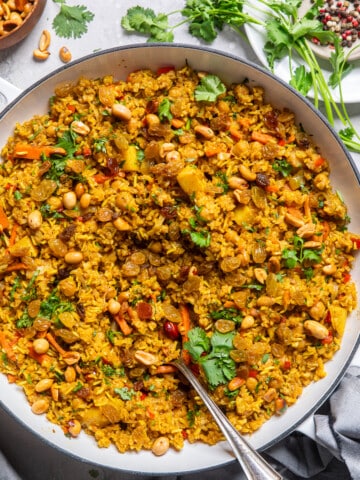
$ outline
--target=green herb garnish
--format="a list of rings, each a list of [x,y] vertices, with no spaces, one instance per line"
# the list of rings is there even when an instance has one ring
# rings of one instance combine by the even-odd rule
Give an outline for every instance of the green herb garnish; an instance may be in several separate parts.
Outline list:
[[[52,0],[56,3],[60,4],[60,10],[53,20],[52,25],[57,35],[63,38],[79,38],[88,31],[88,24],[93,20],[94,14],[90,11],[84,5],[68,6],[65,0]]]
[[[184,347],[190,354],[195,362],[201,365],[210,387],[214,388],[220,385],[225,384],[233,378],[236,374],[236,365],[229,355],[230,351],[233,350],[233,339],[236,332],[230,332],[225,334],[215,331],[213,335],[209,338],[206,334],[204,330],[199,327],[196,327],[188,332],[188,341],[184,343]]]
[[[216,75],[205,75],[201,80],[199,85],[195,89],[195,97],[196,101],[200,101],[215,102],[218,96],[226,92],[226,87]]]

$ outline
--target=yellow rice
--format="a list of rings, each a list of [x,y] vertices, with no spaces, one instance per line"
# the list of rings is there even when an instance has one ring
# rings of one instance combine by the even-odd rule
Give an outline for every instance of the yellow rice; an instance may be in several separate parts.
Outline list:
[[[97,80],[81,78],[77,84],[58,87],[49,104],[49,112],[18,125],[2,150],[3,163],[0,178],[1,226],[0,370],[23,389],[34,414],[43,414],[74,438],[82,430],[94,436],[100,448],[115,444],[119,451],[150,449],[160,436],[174,449],[181,449],[185,441],[215,444],[223,437],[194,392],[176,371],[161,370],[180,355],[181,344],[187,337],[184,312],[190,314],[191,328],[202,327],[209,338],[216,332],[235,332],[229,357],[236,363],[233,376],[209,391],[239,431],[249,434],[296,402],[305,386],[326,376],[324,365],[339,348],[348,313],[356,307],[356,291],[349,274],[360,237],[347,231],[348,213],[340,195],[331,190],[328,164],[307,134],[297,127],[293,113],[265,103],[263,89],[242,84],[229,86],[214,101],[196,100],[194,94],[205,76],[186,68],[155,73],[147,70],[132,73],[126,81],[114,81],[111,75]],[[39,153],[43,146],[72,147],[69,156],[61,150],[54,154]],[[204,370],[194,364],[193,368],[205,383]],[[168,108],[166,115],[159,115],[159,106]]]

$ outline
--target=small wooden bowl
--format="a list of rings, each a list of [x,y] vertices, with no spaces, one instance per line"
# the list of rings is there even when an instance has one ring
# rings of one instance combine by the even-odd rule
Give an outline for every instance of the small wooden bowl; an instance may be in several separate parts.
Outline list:
[[[46,0],[34,0],[32,9],[28,15],[24,19],[22,23],[10,32],[0,37],[0,50],[2,50],[13,46],[23,40],[32,30],[40,18],[42,14],[46,4]]]

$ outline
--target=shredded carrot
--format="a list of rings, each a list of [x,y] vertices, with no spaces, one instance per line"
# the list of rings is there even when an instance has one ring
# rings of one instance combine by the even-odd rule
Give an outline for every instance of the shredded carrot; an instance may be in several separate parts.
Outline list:
[[[177,371],[177,369],[175,366],[171,365],[161,365],[157,367],[154,373],[157,374],[164,374],[173,373]]]
[[[31,160],[40,160],[43,155],[47,157],[53,154],[64,155],[67,153],[65,149],[60,147],[50,146],[38,146],[27,144],[19,144],[15,145],[13,154],[14,158],[19,158]]]
[[[304,204],[304,213],[306,218],[312,223],[311,212],[309,196],[306,196]]]
[[[241,117],[237,119],[238,124],[245,130],[248,130],[251,124],[251,120],[247,118],[243,117],[241,119]]]
[[[112,178],[111,176],[108,176],[104,174],[100,173],[96,174],[93,177],[97,184],[103,184],[108,180]]]
[[[48,355],[44,353],[45,354],[40,354],[36,353],[32,346],[29,346],[29,350],[28,352],[29,356],[35,360],[40,364],[42,365],[47,362],[48,363],[50,363],[51,359],[52,358]]]
[[[11,374],[7,374],[7,378],[9,383],[11,384],[16,382],[17,376]]]
[[[228,300],[230,301],[225,301],[224,304],[224,308],[236,308],[236,305],[234,301],[232,301]]]
[[[0,331],[0,345],[5,352],[9,360],[16,362],[16,356],[9,341],[7,339],[4,332]]]
[[[30,268],[26,264],[22,262],[17,262],[19,263],[14,263],[8,266],[5,270],[5,272],[9,272],[21,270],[27,269]]]
[[[121,315],[117,314],[118,315],[114,315],[113,317],[119,326],[122,333],[126,336],[131,334],[133,330],[129,324],[127,322]]]
[[[322,223],[321,221],[321,235],[314,235],[311,239],[315,241],[322,242],[324,242],[327,238],[329,235],[330,231],[330,227],[328,222],[327,221],[323,221]]]
[[[14,222],[13,228],[12,226],[9,242],[9,246],[13,246],[15,243],[16,238],[17,234],[17,229],[18,231],[19,224],[15,223]]]
[[[173,127],[177,129],[182,128],[185,124],[185,122],[181,119],[173,118],[171,121],[172,128]]]
[[[321,166],[325,163],[325,159],[322,157],[320,156],[315,160],[314,165],[317,168]]]
[[[181,314],[182,322],[181,334],[183,343],[187,341],[188,341],[188,333],[191,327],[190,315],[188,307],[184,304],[180,304],[179,309]],[[182,352],[182,357],[185,363],[188,364],[190,363],[190,354],[187,350],[183,349]]]
[[[271,184],[273,185],[269,185],[265,187],[265,190],[269,193],[275,193],[279,191],[279,187],[275,184]]]
[[[7,229],[9,226],[10,225],[9,220],[2,206],[0,206],[0,225],[2,228],[3,229]]]
[[[219,146],[215,146],[211,145],[212,146],[205,147],[204,152],[206,156],[207,157],[211,157],[216,155],[221,152],[221,148]]]
[[[237,125],[232,124],[229,129],[229,132],[232,138],[236,139],[234,140],[239,140],[243,138],[243,134],[241,130],[239,129]]]
[[[263,144],[266,144],[270,142],[277,142],[277,140],[272,135],[257,131],[253,131],[251,134],[251,140],[259,142]]]
[[[61,356],[66,356],[67,352],[60,346],[54,337],[49,331],[46,335],[46,338],[53,347],[59,352]]]

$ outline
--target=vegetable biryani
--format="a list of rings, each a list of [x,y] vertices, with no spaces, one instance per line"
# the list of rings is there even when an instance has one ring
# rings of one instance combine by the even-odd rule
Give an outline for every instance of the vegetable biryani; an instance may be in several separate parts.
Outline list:
[[[328,164],[307,134],[295,124],[294,113],[266,104],[263,88],[240,84],[225,86],[217,76],[192,70],[187,66],[181,69],[143,70],[131,73],[125,81],[116,81],[110,76],[94,80],[82,78],[75,84],[59,85],[49,103],[49,113],[17,125],[2,153],[0,192],[1,255],[0,260],[0,368],[10,381],[22,387],[34,414],[45,414],[50,421],[61,426],[65,434],[76,438],[82,430],[94,436],[100,448],[115,444],[119,451],[150,449],[160,455],[169,448],[181,449],[185,440],[213,444],[223,437],[195,392],[170,363],[181,355],[207,386],[211,394],[240,433],[252,433],[274,415],[280,415],[298,399],[304,386],[325,376],[324,364],[340,347],[347,316],[356,306],[356,290],[349,274],[360,237],[347,231],[349,220],[341,194],[331,189]]]

